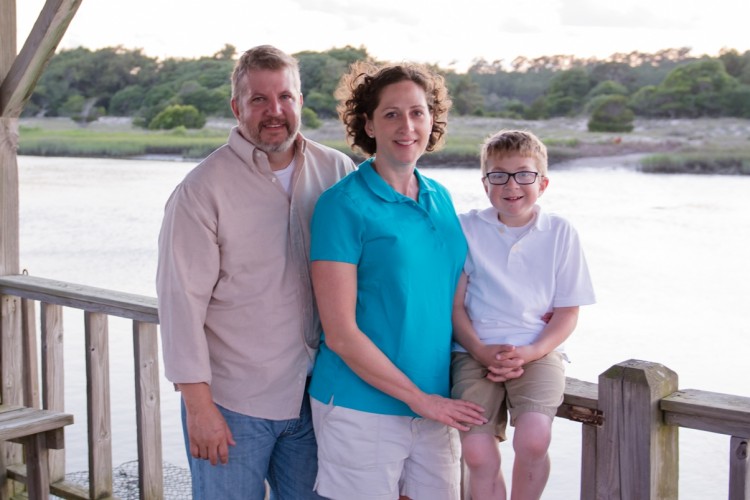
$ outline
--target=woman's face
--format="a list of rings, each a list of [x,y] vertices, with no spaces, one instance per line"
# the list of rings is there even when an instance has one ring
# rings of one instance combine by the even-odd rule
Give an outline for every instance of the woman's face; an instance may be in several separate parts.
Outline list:
[[[365,132],[376,140],[376,160],[378,167],[413,167],[426,149],[433,126],[433,119],[427,104],[425,92],[419,85],[409,80],[405,80],[385,87],[381,91],[379,104],[365,124]]]

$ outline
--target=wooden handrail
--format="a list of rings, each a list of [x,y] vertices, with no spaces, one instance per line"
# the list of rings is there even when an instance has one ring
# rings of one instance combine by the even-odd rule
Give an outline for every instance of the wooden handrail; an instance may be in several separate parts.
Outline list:
[[[157,302],[155,298],[140,295],[114,291],[95,287],[70,283],[27,275],[8,275],[0,277],[0,293],[10,295],[37,300],[50,304],[56,304],[92,312],[96,312],[146,322],[159,324]]]
[[[735,395],[711,392],[693,389],[687,389],[674,392],[660,401],[660,409],[665,412],[665,421],[669,424],[687,428],[734,436],[750,437],[750,397],[744,397]]]
[[[110,409],[108,320],[110,316],[133,319],[134,375],[140,499],[163,499],[163,486],[158,355],[158,312],[155,298],[24,275],[0,276],[0,293],[9,301],[4,315],[9,323],[23,319],[23,354],[15,358],[24,360],[18,365],[23,369],[23,378],[38,378],[36,367],[36,329],[34,307],[35,301],[41,301],[41,319],[43,399],[44,407],[63,409],[63,404],[62,307],[84,310],[89,465],[89,486],[87,491],[65,480],[64,454],[50,456],[50,489],[54,494],[72,499],[109,498],[113,489]],[[7,469],[9,478],[26,482],[28,473],[15,454]],[[38,389],[30,381],[25,387],[23,400],[31,404],[38,400]]]

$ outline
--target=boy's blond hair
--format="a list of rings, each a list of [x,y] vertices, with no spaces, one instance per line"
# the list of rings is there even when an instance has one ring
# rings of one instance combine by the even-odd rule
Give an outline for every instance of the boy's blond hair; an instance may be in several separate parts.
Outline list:
[[[486,176],[488,167],[487,164],[489,158],[501,158],[513,155],[517,155],[533,158],[536,162],[540,176],[547,176],[548,162],[547,149],[540,139],[531,132],[523,130],[501,130],[487,138],[481,148],[481,171],[482,177]]]

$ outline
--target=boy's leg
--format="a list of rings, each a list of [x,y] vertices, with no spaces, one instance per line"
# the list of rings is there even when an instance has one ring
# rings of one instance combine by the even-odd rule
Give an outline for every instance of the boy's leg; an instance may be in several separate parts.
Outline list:
[[[541,413],[529,412],[520,415],[516,419],[513,443],[515,454],[515,459],[513,469],[511,500],[520,499],[540,499],[548,479],[550,470],[550,462],[548,450],[551,439],[552,418]]]
[[[478,499],[506,499],[506,487],[500,466],[501,461],[497,438],[490,434],[474,433],[472,434],[463,434],[461,440],[463,457],[469,470],[469,483],[471,498]]]
[[[461,433],[462,452],[464,460],[469,470],[468,480],[472,498],[483,499],[506,499],[506,489],[500,466],[499,441],[505,440],[505,429],[507,421],[507,412],[505,402],[505,384],[493,382],[486,378],[487,369],[468,354],[464,353],[453,353],[451,366],[452,384],[451,397],[474,402],[485,408],[485,418],[489,419],[486,424],[473,427],[470,431]]]
[[[562,355],[558,352],[551,352],[546,356],[525,365],[523,375],[506,383],[511,421],[515,428],[513,443],[515,454],[511,500],[520,499],[539,499],[549,478],[550,466],[548,451],[551,439],[551,427],[558,407],[562,403],[565,385],[565,375]]]
[[[271,500],[315,500],[323,498],[313,491],[317,472],[317,446],[313,428],[309,397],[306,393],[303,400],[299,419],[288,420],[277,441],[269,466],[268,479],[271,490]]]

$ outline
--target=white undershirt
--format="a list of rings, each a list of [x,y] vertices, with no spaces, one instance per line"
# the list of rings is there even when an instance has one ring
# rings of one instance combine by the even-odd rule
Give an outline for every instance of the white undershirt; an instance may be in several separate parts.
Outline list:
[[[291,194],[291,183],[294,171],[296,166],[296,161],[294,157],[291,162],[285,168],[272,172],[275,174],[281,185],[287,193],[287,194]]]

